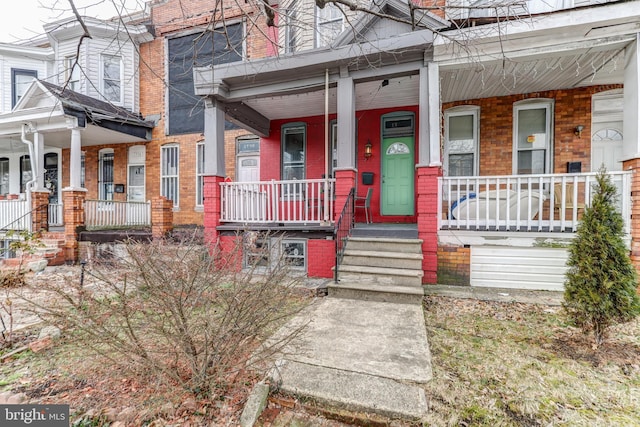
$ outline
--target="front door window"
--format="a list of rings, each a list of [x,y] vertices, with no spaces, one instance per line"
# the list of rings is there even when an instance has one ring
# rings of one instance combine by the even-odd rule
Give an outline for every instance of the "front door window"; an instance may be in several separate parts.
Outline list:
[[[551,172],[551,129],[552,105],[550,101],[539,101],[533,102],[529,101],[515,106],[514,114],[515,125],[514,140],[514,174],[543,174]]]

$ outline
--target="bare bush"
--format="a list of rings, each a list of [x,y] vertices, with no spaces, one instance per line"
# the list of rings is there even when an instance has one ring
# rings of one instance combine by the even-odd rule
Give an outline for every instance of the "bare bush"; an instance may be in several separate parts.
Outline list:
[[[258,271],[254,264],[240,270],[238,263],[228,261],[241,259],[242,239],[235,239],[238,243],[224,252],[191,242],[173,243],[166,241],[147,243],[126,242],[120,255],[103,264],[94,261],[83,273],[83,279],[61,285],[49,283],[44,291],[53,293],[47,304],[36,303],[36,309],[44,320],[67,331],[76,344],[106,358],[119,369],[132,369],[182,387],[195,394],[213,397],[223,388],[230,375],[251,363],[255,366],[294,338],[300,330],[291,330],[282,340],[267,347],[261,345],[284,321],[303,307],[310,294],[302,291],[295,278],[288,274],[286,263],[274,263],[273,268]]]

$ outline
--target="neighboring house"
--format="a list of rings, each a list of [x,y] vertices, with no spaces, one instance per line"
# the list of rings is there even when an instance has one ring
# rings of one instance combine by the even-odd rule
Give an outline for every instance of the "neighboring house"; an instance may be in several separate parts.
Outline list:
[[[150,2],[141,13],[111,20],[84,18],[84,27],[72,17],[44,25],[45,35],[22,44],[0,45],[3,56],[2,105],[4,114],[0,114],[0,151],[4,140],[4,155],[0,154],[0,195],[13,194],[22,202],[19,210],[15,201],[0,206],[0,229],[40,229],[39,211],[45,199],[48,203],[47,227],[65,226],[68,261],[78,258],[78,240],[86,240],[78,232],[79,228],[119,228],[152,226],[150,201],[163,197],[168,199],[173,212],[168,222],[165,216],[157,222],[165,226],[180,225],[203,226],[204,110],[202,98],[194,95],[192,66],[241,61],[248,55],[258,57],[267,53],[266,43],[256,47],[246,44],[247,19],[239,11],[225,10],[225,33],[210,25],[211,5],[180,5],[178,0]],[[229,176],[233,179],[236,159],[241,168],[237,176],[245,180],[257,179],[257,137],[227,122],[229,142]]]
[[[589,200],[595,171],[604,163],[620,191],[619,206],[628,231],[632,260],[639,266],[640,221],[633,202],[640,149],[640,62],[639,51],[640,2],[521,2],[518,7],[477,9],[482,4],[456,1],[449,4],[473,7],[447,13],[446,4],[430,13],[414,12],[419,25],[402,24],[412,17],[405,2],[388,0],[371,7],[377,13],[394,19],[359,13],[331,43],[319,43],[304,26],[296,0],[283,5],[286,27],[280,29],[280,56],[195,68],[195,93],[205,98],[205,227],[210,236],[227,243],[241,230],[270,230],[273,236],[283,232],[288,238],[279,248],[310,276],[331,277],[335,262],[333,234],[345,206],[350,206],[354,192],[362,197],[373,187],[371,208],[374,223],[416,223],[422,246],[423,283],[448,283],[560,290],[564,279],[566,247]],[[225,183],[224,117],[260,137],[260,184]],[[318,27],[317,14],[308,14],[307,24]],[[272,245],[272,239],[257,244]]]
[[[0,117],[0,160],[3,170],[0,194],[13,201],[0,204],[1,229],[40,229],[42,215],[44,227],[67,225],[68,255],[75,260],[77,247],[76,227],[83,224],[82,215],[66,214],[78,208],[75,204],[86,199],[125,200],[126,194],[119,195],[117,182],[131,184],[133,177],[116,173],[115,162],[131,161],[133,152],[143,157],[136,163],[144,168],[144,144],[150,139],[153,123],[147,122],[139,115],[138,50],[140,42],[151,37],[145,26],[130,25],[126,34],[118,21],[110,22],[86,18],[85,24],[92,38],[85,38],[79,50],[78,43],[84,31],[75,19],[68,18],[45,26],[46,36],[20,44],[4,45],[2,113]],[[129,199],[134,200],[134,185],[128,185],[130,190]],[[144,194],[138,200],[145,201]]]

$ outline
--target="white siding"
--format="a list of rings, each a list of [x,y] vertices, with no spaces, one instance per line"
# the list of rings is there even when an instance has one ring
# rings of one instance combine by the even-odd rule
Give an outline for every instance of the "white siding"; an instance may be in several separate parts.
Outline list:
[[[92,83],[88,85],[87,90],[85,94],[99,99],[103,99],[100,94],[101,55],[113,55],[120,56],[122,61],[122,75],[121,88],[123,95],[123,107],[135,111],[138,106],[136,96],[137,76],[136,61],[133,59],[136,54],[133,44],[129,41],[115,40],[111,38],[91,39],[88,44],[89,55],[87,55],[88,60],[86,69]]]
[[[568,253],[567,249],[561,248],[547,248],[539,247],[525,248],[501,246],[471,246],[471,286],[537,290],[545,290],[562,291],[564,287],[565,274],[567,269],[566,264]]]
[[[46,62],[42,60],[32,59],[17,55],[11,55],[5,54],[0,56],[0,113],[10,112],[12,105],[12,88],[11,69],[36,70],[39,78],[46,78],[48,69]]]
[[[284,0],[279,6],[280,14],[289,8],[293,1],[297,6],[297,11],[296,20],[299,26],[297,49],[296,51],[301,51],[315,48],[315,0]],[[280,16],[278,39],[281,53],[285,52],[285,24],[284,15]],[[349,22],[353,23],[357,13],[348,9],[346,12],[347,19],[344,23],[345,30],[349,29]],[[364,6],[368,6],[368,2],[361,0],[354,0],[354,3]]]

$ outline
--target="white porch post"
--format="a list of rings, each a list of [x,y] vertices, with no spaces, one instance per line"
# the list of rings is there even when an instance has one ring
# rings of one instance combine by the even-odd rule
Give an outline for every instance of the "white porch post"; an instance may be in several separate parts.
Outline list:
[[[426,66],[420,69],[419,79],[419,110],[420,124],[418,132],[419,156],[419,166],[441,166],[440,147],[440,111],[439,76],[439,67],[437,63],[429,62]]]
[[[355,87],[353,78],[346,75],[346,71],[341,70],[341,75],[338,81],[337,96],[337,168],[342,169],[355,169],[355,155],[357,143],[356,136],[355,103]]]
[[[204,161],[205,175],[210,176],[216,176],[225,177],[225,153],[224,149],[225,145],[224,134],[225,118],[225,114],[223,109],[219,102],[211,98],[205,98],[204,136],[205,138]]]
[[[33,143],[34,147],[34,156],[35,158],[32,164],[35,170],[32,172],[35,179],[35,184],[32,190],[41,190],[45,188],[44,185],[44,135],[37,131],[33,133],[34,139]]]
[[[625,55],[624,84],[624,98],[623,133],[624,139],[623,146],[624,158],[627,159],[640,157],[640,135],[639,130],[640,108],[640,63],[639,44],[640,34],[636,34],[636,40],[626,48]]]
[[[70,188],[75,189],[81,189],[81,130],[78,128],[72,128],[71,131],[70,162]]]

